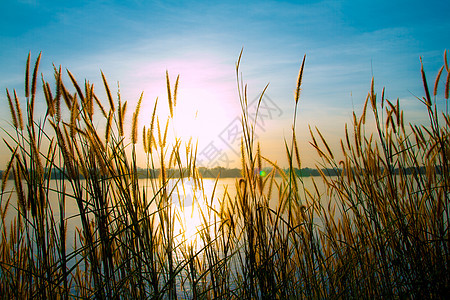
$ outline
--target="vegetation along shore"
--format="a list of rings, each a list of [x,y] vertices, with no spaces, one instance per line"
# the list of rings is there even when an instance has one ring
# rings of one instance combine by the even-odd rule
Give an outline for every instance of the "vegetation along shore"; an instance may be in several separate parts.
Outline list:
[[[449,97],[450,73],[446,51],[443,65],[431,86],[422,64],[420,71],[424,95],[418,98],[429,118],[427,124],[406,124],[400,100],[386,99],[384,89],[376,92],[372,78],[361,115],[353,114],[353,122],[343,129],[339,155],[331,149],[320,131],[310,129],[311,145],[319,155],[317,170],[303,168],[295,129],[306,57],[302,60],[292,103],[294,109],[290,137],[279,141],[285,145],[288,167],[283,169],[275,163],[277,158],[265,157],[255,136],[255,118],[248,113],[247,88],[240,73],[241,53],[235,67],[241,112],[240,168],[236,169],[201,169],[197,164],[195,143],[169,137],[176,105],[179,77],[174,80],[166,73],[168,99],[154,101],[150,124],[139,127],[142,97],[138,101],[131,120],[124,119],[128,104],[109,85],[106,74],[101,73],[105,99],[100,99],[89,81],[78,81],[71,72],[55,65],[52,82],[48,82],[39,74],[40,54],[34,61],[29,54],[25,68],[24,100],[13,90],[5,90],[11,114],[11,128],[4,128],[3,139],[11,155],[3,174],[0,202],[0,292],[2,297],[12,299],[67,299],[71,298],[124,299],[289,299],[445,298],[450,292],[449,190],[450,120],[446,107]],[[219,176],[237,177],[234,193],[226,192],[217,200],[214,193]],[[38,88],[42,90],[47,112],[42,116],[35,114]],[[197,192],[192,205],[173,205],[183,203],[189,183]],[[202,193],[206,176],[216,178],[211,194]],[[156,112],[157,105],[168,104],[170,115],[165,121]],[[146,166],[137,164],[137,147],[144,147]],[[305,176],[315,175],[311,189],[304,184]],[[66,207],[70,204],[77,208],[76,215],[66,215]],[[67,228],[74,218],[78,223],[77,228]],[[131,132],[124,130],[126,121],[131,123]],[[194,217],[199,223],[193,228],[189,227]],[[73,240],[68,240],[70,231],[74,232]],[[322,192],[318,185],[326,185]]]

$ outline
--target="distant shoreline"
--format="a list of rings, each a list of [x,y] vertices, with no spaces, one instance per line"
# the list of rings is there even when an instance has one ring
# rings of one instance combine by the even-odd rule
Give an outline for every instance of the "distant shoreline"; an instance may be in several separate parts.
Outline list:
[[[197,170],[203,178],[238,178],[242,177],[241,169],[235,168],[225,168],[221,167],[209,168],[201,167]],[[336,176],[341,175],[343,170],[340,168],[333,169],[329,168],[316,169],[312,168],[304,168],[300,169],[294,168],[296,175],[300,177],[314,177],[321,176],[321,172],[326,176]],[[158,178],[160,173],[160,169],[149,169],[137,168],[137,174],[139,179],[150,178]],[[168,177],[173,178],[189,177],[193,174],[190,174],[188,169],[178,170],[180,169],[167,169],[166,173]],[[406,168],[402,170],[404,174],[408,175],[413,174],[425,174],[426,170],[424,166],[419,168]],[[52,170],[51,175],[51,179],[59,179],[69,176],[64,176],[57,170]],[[264,168],[259,171],[263,177],[268,175],[274,169],[270,168]],[[393,170],[393,174],[400,174],[400,170],[397,168]],[[441,168],[436,166],[436,171],[439,175],[441,172]],[[0,175],[3,179],[4,174],[4,170],[0,170]],[[276,171],[275,177],[281,177],[279,171]],[[283,173],[288,173],[290,169],[282,169]],[[9,180],[13,179],[13,175],[11,172],[8,177]],[[82,174],[80,174],[80,179],[84,178]]]

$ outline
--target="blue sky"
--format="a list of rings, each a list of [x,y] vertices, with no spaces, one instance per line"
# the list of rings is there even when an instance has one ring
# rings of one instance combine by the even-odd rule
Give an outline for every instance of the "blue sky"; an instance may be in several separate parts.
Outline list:
[[[122,95],[132,108],[143,90],[145,97],[144,112],[152,107],[157,96],[165,100],[165,71],[168,70],[173,82],[180,73],[180,88],[179,109],[187,118],[179,120],[180,134],[199,136],[199,151],[212,143],[221,150],[230,152],[219,136],[239,113],[235,73],[235,64],[242,47],[244,50],[241,69],[252,100],[269,83],[267,94],[280,111],[259,128],[266,155],[283,163],[283,137],[289,138],[294,100],[293,95],[298,71],[303,55],[307,55],[297,128],[306,165],[311,165],[307,124],[319,127],[330,141],[337,143],[342,136],[345,122],[349,123],[352,110],[361,111],[373,74],[379,94],[385,86],[387,97],[394,100],[399,97],[410,121],[422,122],[424,118],[423,109],[413,95],[422,96],[419,56],[422,56],[429,79],[433,81],[443,61],[443,50],[449,49],[450,25],[450,2],[440,0],[416,1],[223,1],[218,3],[211,1],[23,1],[3,2],[0,14],[0,99],[4,108],[0,113],[0,125],[5,128],[9,119],[5,88],[16,88],[24,102],[23,80],[26,58],[30,50],[34,60],[42,50],[41,71],[47,80],[52,79],[52,63],[69,69],[81,81],[86,78],[97,86],[97,92],[102,95],[100,69],[104,72],[112,86],[119,80]],[[148,113],[144,113],[140,125],[146,125]],[[197,120],[191,124],[188,116]]]

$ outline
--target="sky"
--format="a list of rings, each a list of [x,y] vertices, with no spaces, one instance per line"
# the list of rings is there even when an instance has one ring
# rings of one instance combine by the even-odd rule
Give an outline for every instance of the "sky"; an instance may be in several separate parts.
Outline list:
[[[450,23],[450,2],[441,0],[417,1],[329,1],[55,1],[21,0],[17,1],[3,1],[0,13],[0,90],[0,127],[8,131],[10,118],[5,89],[15,89],[24,104],[24,78],[26,58],[30,51],[33,62],[42,51],[40,70],[46,80],[52,81],[52,64],[70,70],[81,83],[86,79],[93,83],[97,94],[106,102],[100,70],[104,73],[115,94],[120,83],[121,98],[128,101],[128,125],[140,94],[144,92],[139,127],[148,126],[155,101],[158,96],[158,111],[162,122],[167,114],[165,75],[167,70],[173,86],[178,73],[180,77],[174,133],[185,140],[190,136],[198,140],[198,156],[204,166],[239,167],[237,134],[233,134],[240,115],[235,65],[243,49],[240,70],[247,87],[250,107],[268,83],[256,132],[261,142],[263,155],[286,166],[284,139],[291,139],[295,89],[299,67],[305,54],[306,59],[296,125],[297,137],[304,166],[313,167],[316,162],[307,125],[319,128],[329,143],[336,148],[344,133],[344,123],[351,123],[352,111],[361,112],[373,75],[377,94],[385,86],[387,99],[399,99],[408,121],[418,123],[426,122],[425,109],[416,98],[424,95],[420,74],[420,56],[431,83],[443,63],[444,50],[449,49]],[[8,161],[8,149],[0,145],[0,168]],[[37,107],[43,109],[45,101],[40,92]]]

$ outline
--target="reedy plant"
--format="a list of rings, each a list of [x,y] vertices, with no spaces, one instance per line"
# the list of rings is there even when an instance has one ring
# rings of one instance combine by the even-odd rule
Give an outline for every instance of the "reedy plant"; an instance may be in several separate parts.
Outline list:
[[[450,152],[449,143],[449,122],[448,111],[440,112],[437,108],[437,89],[443,66],[435,81],[432,99],[422,64],[421,71],[425,96],[417,100],[423,102],[429,117],[429,125],[405,124],[399,100],[393,102],[385,98],[383,89],[380,104],[374,91],[373,78],[362,114],[359,118],[353,113],[353,135],[346,128],[345,137],[341,142],[343,159],[338,162],[318,130],[323,146],[319,146],[312,131],[312,144],[323,159],[323,166],[342,169],[340,176],[330,178],[322,174],[323,181],[328,185],[326,197],[334,200],[335,205],[320,208],[318,213],[323,220],[328,269],[328,280],[332,294],[356,297],[427,297],[440,298],[445,296],[449,289],[449,239],[448,232],[449,208],[448,203],[449,187],[448,156]],[[370,101],[376,129],[369,135],[365,129],[367,107]],[[447,79],[444,89],[445,101],[448,101],[449,83]],[[315,201],[321,201],[319,194],[311,197]],[[448,62],[444,54],[445,67]]]
[[[242,114],[241,164],[242,178],[236,181],[236,194],[226,194],[216,203],[217,178],[211,195],[206,195],[196,164],[196,144],[190,140],[183,146],[179,137],[169,142],[168,133],[176,113],[178,76],[173,89],[167,71],[166,78],[170,116],[165,123],[158,116],[156,99],[150,124],[142,130],[142,142],[146,158],[146,180],[139,180],[137,161],[138,118],[143,98],[142,93],[133,114],[130,144],[124,130],[127,101],[123,101],[119,91],[115,102],[105,75],[101,74],[109,106],[106,110],[88,81],[82,87],[69,71],[70,89],[63,84],[61,67],[54,68],[55,92],[42,75],[42,86],[47,107],[44,119],[35,120],[34,111],[40,54],[30,75],[30,54],[27,61],[25,81],[26,113],[27,122],[25,126],[19,99],[15,90],[7,93],[14,132],[5,131],[11,156],[3,177],[1,199],[1,216],[0,271],[2,296],[13,298],[170,298],[240,298],[249,299],[397,297],[445,296],[449,288],[448,190],[449,122],[448,112],[439,112],[436,103],[440,79],[445,70],[447,74],[443,97],[448,100],[450,75],[445,51],[444,65],[438,72],[431,98],[423,66],[421,71],[426,95],[421,99],[431,120],[429,125],[405,125],[400,103],[385,99],[383,90],[380,105],[377,101],[373,80],[361,117],[355,115],[351,134],[347,129],[341,144],[343,160],[337,161],[321,131],[311,131],[312,145],[323,159],[321,167],[331,167],[340,172],[338,177],[322,176],[313,180],[314,190],[307,190],[296,169],[302,169],[295,129],[305,58],[301,64],[295,93],[292,140],[284,140],[289,167],[286,171],[264,155],[255,137],[256,119],[251,119],[248,112],[247,89],[239,72],[242,51],[235,66]],[[184,204],[187,180],[183,176],[190,178],[195,188],[194,203],[202,223],[193,238],[176,231],[176,224],[189,209]],[[78,221],[74,243],[67,241],[68,222],[75,217]],[[374,118],[375,132],[366,132],[366,114],[370,102]],[[65,215],[68,200],[77,204],[77,216]],[[273,168],[265,177],[259,176],[264,162]],[[101,136],[96,124],[105,124],[105,137]],[[326,186],[326,194],[319,192],[320,179]],[[182,178],[174,178],[173,168],[178,170]],[[6,182],[11,173],[14,187]],[[13,222],[7,224],[7,216],[12,215]],[[182,152],[187,162],[182,162]]]
[[[19,100],[14,90],[14,99],[7,90],[15,134],[5,131],[11,141],[5,141],[12,155],[2,182],[2,262],[1,266],[2,290],[5,296],[49,298],[60,296],[66,298],[73,296],[104,298],[123,297],[145,298],[150,297],[176,297],[175,281],[181,267],[173,259],[174,238],[173,233],[173,222],[175,215],[171,203],[171,191],[167,189],[166,165],[167,153],[174,157],[178,156],[176,146],[172,150],[166,141],[169,119],[157,145],[154,141],[154,112],[150,131],[145,138],[149,157],[149,170],[155,170],[153,153],[159,153],[160,173],[159,181],[147,180],[145,188],[139,185],[136,160],[137,124],[142,94],[132,118],[131,158],[127,154],[123,127],[127,102],[122,101],[119,92],[117,106],[113,101],[109,87],[103,72],[102,77],[109,104],[109,114],[105,110],[94,91],[93,85],[86,81],[83,89],[72,74],[67,71],[75,93],[71,94],[62,81],[61,68],[55,68],[55,93],[51,91],[49,83],[42,78],[42,85],[48,109],[42,121],[34,121],[34,107],[40,54],[30,77],[30,55],[27,61],[25,88],[28,122],[24,128]],[[79,218],[80,225],[73,249],[69,249],[70,242],[66,241],[67,223],[68,218]],[[96,122],[106,123],[105,138],[100,137],[99,130],[94,124],[94,103],[100,109],[101,115],[96,117]],[[75,216],[65,216],[66,201],[76,202],[79,213]],[[16,216],[11,226],[5,223],[5,216],[11,205],[15,206]],[[11,171],[14,175],[15,185],[13,192],[6,189],[6,182]],[[59,220],[54,210],[56,205],[50,201],[56,197],[59,203]],[[17,194],[17,205],[11,204],[12,193]],[[61,112],[61,100],[65,101],[67,112]],[[172,110],[175,103],[168,99]]]

